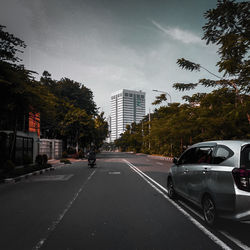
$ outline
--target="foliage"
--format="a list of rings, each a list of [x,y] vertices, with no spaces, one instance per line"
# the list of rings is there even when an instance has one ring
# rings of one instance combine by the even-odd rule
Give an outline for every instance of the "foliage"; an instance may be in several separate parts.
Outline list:
[[[42,165],[43,161],[42,154],[41,156],[40,154],[36,156],[35,163],[39,165]]]
[[[249,34],[250,26],[250,2],[236,2],[233,0],[219,0],[216,9],[211,9],[205,12],[204,16],[207,20],[207,22],[203,27],[204,34],[203,39],[206,40],[207,44],[215,44],[219,47],[218,52],[220,59],[217,63],[219,69],[218,71],[223,73],[223,77],[220,77],[214,74],[199,64],[197,64],[183,58],[177,60],[177,64],[182,68],[192,71],[198,71],[204,69],[219,80],[201,79],[196,83],[176,83],[172,86],[176,89],[183,91],[193,89],[199,84],[208,87],[215,87],[221,89],[227,89],[234,92],[235,104],[236,109],[239,104],[244,112],[250,126],[250,120],[249,109],[245,109],[249,105],[247,96],[250,92],[250,63],[249,56],[250,38]],[[194,96],[192,101],[199,102],[199,99],[202,94],[198,93]],[[185,96],[184,99],[189,102],[191,101],[190,97]],[[224,102],[221,107],[224,108]]]
[[[68,157],[68,153],[65,151],[63,151],[62,156],[62,158],[67,158]]]
[[[61,159],[60,162],[66,164],[71,164],[71,161],[68,159]]]
[[[93,97],[92,91],[80,83],[67,78],[62,78],[58,81],[52,79],[51,75],[48,71],[44,71],[41,77],[40,81],[35,81],[33,75],[35,72],[28,70],[22,65],[16,64],[22,60],[18,57],[18,53],[22,53],[21,49],[26,47],[24,42],[10,33],[4,31],[5,27],[0,25],[0,121],[0,129],[13,130],[10,154],[7,158],[12,159],[14,156],[15,143],[17,130],[23,130],[28,129],[24,126],[30,111],[40,113],[41,121],[40,127],[42,137],[63,139],[65,147],[69,144],[74,147],[76,146],[87,147],[90,143],[96,142],[100,147],[107,134],[106,129],[106,122],[104,121],[103,114],[99,115]]]
[[[71,106],[71,107],[60,124],[59,124],[61,128],[62,134],[63,135],[67,136],[71,142],[75,142],[76,144],[76,151],[78,152],[79,145],[81,147],[85,147],[94,140],[93,139],[94,122],[91,117],[91,116],[87,114],[85,110]]]
[[[45,117],[47,119],[42,119],[41,127],[47,136],[55,136],[65,140],[65,144],[69,144],[77,149],[86,147],[92,143],[94,143],[99,149],[107,135],[108,128],[107,123],[104,118],[104,113],[98,114],[97,112],[96,105],[93,101],[93,95],[90,89],[86,88],[83,84],[74,81],[67,78],[63,78],[59,81],[53,80],[50,73],[45,70],[40,80],[41,85],[47,88],[55,98],[56,107],[55,108],[56,112],[52,114],[51,118]]]
[[[3,30],[3,29],[7,27],[0,25],[0,61],[3,61],[16,62],[20,61],[20,57],[19,59],[16,54],[18,52],[22,53],[22,49],[21,51],[18,47],[23,48],[27,47],[26,46],[24,42],[20,39],[9,33]]]
[[[177,64],[182,68],[192,71],[199,71],[203,69],[207,71],[217,78],[220,80],[201,79],[198,83],[183,84],[185,83],[174,83],[174,88],[181,90],[187,90],[195,88],[199,84],[200,84],[206,87],[216,87],[232,89],[236,93],[236,97],[241,104],[242,102],[241,95],[250,93],[250,87],[249,83],[250,79],[250,72],[249,68],[250,64],[249,55],[250,38],[249,34],[250,26],[250,2],[237,2],[229,0],[218,0],[217,8],[206,11],[204,15],[208,22],[203,27],[204,34],[203,39],[206,40],[207,44],[215,44],[219,47],[218,52],[220,59],[217,64],[219,67],[219,72],[223,72],[224,77],[228,77],[227,79],[219,77],[209,71],[199,64],[197,64],[183,58],[177,60]]]
[[[47,165],[48,161],[48,156],[46,154],[40,155],[40,154],[36,156],[36,160],[35,161],[37,165],[42,166],[43,166],[43,167]]]
[[[83,150],[80,150],[78,153],[78,157],[79,159],[83,159],[84,158],[84,154]]]
[[[48,156],[45,154],[43,154],[42,157],[42,165],[46,165],[48,161]]]
[[[103,142],[107,136],[108,134],[108,124],[104,117],[104,113],[102,111],[101,114],[96,116],[94,120],[95,127],[94,134],[94,143],[96,148],[100,148],[102,146]]]
[[[4,164],[4,165],[3,169],[5,173],[8,173],[14,171],[15,167],[15,165],[11,160],[7,160]]]
[[[153,105],[157,105],[163,102],[163,101],[167,101],[166,94],[162,93],[164,94],[160,94],[162,95],[156,97],[156,100],[151,104]]]
[[[217,8],[209,10],[205,12],[204,17],[209,21],[203,26],[204,34],[203,39],[207,41],[207,44],[211,43],[219,46],[218,52],[220,56],[220,60],[217,64],[219,67],[219,72],[224,72],[224,76],[227,74],[232,76],[237,75],[241,76],[244,68],[249,67],[249,60],[245,60],[248,54],[250,43],[249,31],[250,29],[250,2],[238,2],[227,0],[218,0]],[[243,84],[243,89],[247,86]]]
[[[51,79],[51,74],[46,71],[44,71],[40,81],[43,85],[47,86],[52,93],[60,99],[62,99],[78,108],[83,109],[87,112],[88,115],[95,115],[97,110],[96,109],[96,105],[93,100],[93,95],[92,91],[80,83],[72,80],[68,78],[62,78],[61,80],[57,81]]]
[[[243,96],[244,100],[244,105],[235,106],[235,92],[230,89],[222,88],[209,93],[195,94],[191,97],[185,96],[190,103],[186,104],[173,103],[168,106],[163,106],[156,110],[151,116],[151,122],[148,116],[140,123],[129,126],[119,139],[115,141],[116,146],[120,148],[120,150],[125,151],[141,152],[155,154],[159,154],[171,156],[178,156],[186,148],[190,145],[197,142],[203,141],[223,139],[250,139],[249,123],[245,118],[246,111],[250,109],[250,97],[246,95]]]
[[[33,160],[32,159],[29,155],[25,154],[23,157],[23,165],[27,165],[31,164]]]

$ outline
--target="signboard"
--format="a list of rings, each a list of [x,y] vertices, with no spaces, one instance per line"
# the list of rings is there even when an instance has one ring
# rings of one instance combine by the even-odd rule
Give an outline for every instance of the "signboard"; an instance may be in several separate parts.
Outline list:
[[[40,136],[40,113],[29,112],[29,132],[36,132],[39,138]]]

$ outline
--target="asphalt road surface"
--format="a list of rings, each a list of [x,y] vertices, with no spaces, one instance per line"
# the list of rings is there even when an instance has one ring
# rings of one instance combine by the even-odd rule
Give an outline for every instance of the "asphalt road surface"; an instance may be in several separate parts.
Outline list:
[[[211,229],[206,226],[199,210],[187,201],[180,199],[174,202],[167,197],[166,186],[166,179],[171,163],[165,160],[161,160],[142,155],[137,155],[125,153],[103,153],[98,155],[96,168],[89,168],[86,161],[66,165],[46,174],[32,177],[14,184],[5,184],[0,186],[0,249],[6,250],[11,249],[49,249],[53,250],[60,249],[105,249],[109,250],[124,249],[214,249],[250,249],[250,223],[235,223],[226,221],[216,229]]]

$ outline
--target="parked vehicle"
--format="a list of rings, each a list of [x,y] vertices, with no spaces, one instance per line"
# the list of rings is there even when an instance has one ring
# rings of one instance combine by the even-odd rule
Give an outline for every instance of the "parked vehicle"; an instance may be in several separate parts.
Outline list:
[[[178,195],[182,196],[202,208],[205,220],[210,226],[214,225],[220,217],[231,219],[239,221],[246,220],[250,220],[250,140],[232,140],[224,141],[215,141],[203,142],[195,144],[190,147],[183,153],[179,159],[174,158],[173,162],[174,164],[171,168],[167,180],[168,194],[170,198],[174,198]]]

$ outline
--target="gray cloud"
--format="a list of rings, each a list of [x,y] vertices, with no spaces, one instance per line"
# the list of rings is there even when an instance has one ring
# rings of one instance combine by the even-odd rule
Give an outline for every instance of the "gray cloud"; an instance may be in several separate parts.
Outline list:
[[[204,47],[198,34],[202,32],[201,28],[203,23],[202,14],[209,7],[215,7],[216,1],[181,1],[148,1],[144,0],[130,1],[93,0],[89,1],[50,0],[8,0],[0,10],[0,23],[7,25],[7,29],[24,40],[28,46],[23,57],[25,65],[29,68],[36,71],[40,74],[45,70],[51,72],[54,78],[68,77],[83,83],[93,91],[98,106],[109,114],[109,101],[111,92],[123,88],[139,90],[145,90],[147,95],[147,110],[155,97],[151,89],[158,89],[167,91],[171,94],[173,101],[181,101],[181,96],[185,93],[177,92],[172,88],[172,84],[179,81],[188,82],[196,81],[200,78],[208,77],[207,72],[193,73],[182,70],[176,65],[177,58],[184,57],[202,64],[212,70],[216,71],[215,65],[217,58],[215,47]],[[10,12],[15,14],[14,20]]]

